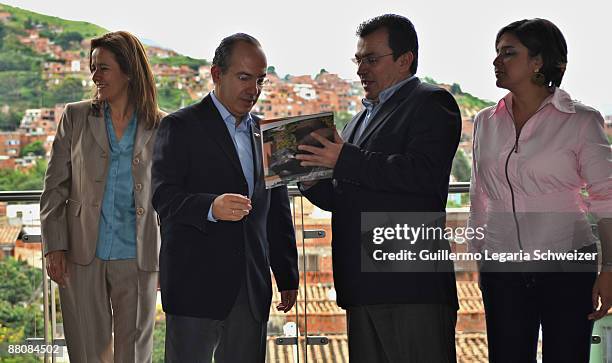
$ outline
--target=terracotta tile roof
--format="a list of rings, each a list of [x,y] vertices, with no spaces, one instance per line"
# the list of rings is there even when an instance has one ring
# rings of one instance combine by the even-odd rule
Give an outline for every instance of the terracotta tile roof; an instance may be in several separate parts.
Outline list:
[[[345,311],[338,307],[335,301],[310,301],[309,299],[307,307],[307,314],[328,315],[344,315]],[[295,315],[295,307],[287,314],[277,311],[275,307],[278,302],[273,302],[270,313],[273,315]],[[298,301],[297,303],[300,315],[304,313],[304,301]]]
[[[0,244],[13,244],[16,242],[22,227],[19,225],[0,225]]]
[[[334,301],[327,298],[328,293],[332,286],[328,284],[309,284],[306,288],[308,300],[307,312],[310,314],[344,314],[344,310],[338,307]],[[460,307],[458,314],[484,314],[484,308],[481,293],[477,282],[473,281],[457,281],[457,288]],[[275,290],[272,298],[271,315],[286,315],[283,313],[278,313],[275,308],[276,304],[280,301],[280,293]],[[301,314],[304,310],[304,304],[303,300],[304,292],[304,287],[301,285],[298,297],[298,306]],[[295,314],[295,307],[289,314]]]
[[[483,305],[481,292],[478,286],[478,283],[474,281],[457,281],[457,289],[460,308],[458,312],[460,314],[469,314],[480,313],[484,314],[484,305]]]
[[[309,361],[320,363],[348,363],[348,341],[346,335],[342,334],[340,335],[328,335],[329,343],[326,345],[309,345],[307,352]],[[293,363],[298,361],[305,362],[304,341],[303,337],[300,337],[300,341],[299,348],[294,345],[276,345],[273,337],[268,337],[267,346],[267,357],[266,362],[273,363]]]
[[[457,363],[489,363],[488,356],[486,334],[484,333],[457,333],[455,340],[457,359]]]
[[[319,314],[323,315],[328,314],[345,314],[344,310],[338,307],[335,300],[329,300],[327,296],[332,286],[331,285],[317,284],[307,284],[306,291],[308,302],[306,309],[308,314]],[[275,308],[280,300],[280,293],[275,290],[273,295],[270,313],[273,315],[285,315],[285,313],[279,312]],[[304,287],[301,285],[297,303],[300,314],[303,314],[305,307],[304,300]],[[295,315],[295,306],[287,315]]]
[[[457,359],[458,363],[484,363],[488,362],[488,357],[486,335],[483,333],[458,333],[455,340],[456,341]],[[347,335],[343,334],[338,334],[334,335],[326,335],[330,342],[326,345],[308,345],[308,355],[309,361],[320,363],[340,363],[349,362],[348,357],[348,342]],[[304,352],[304,341],[301,336],[299,348],[293,345],[276,345],[274,337],[268,337],[267,346],[267,362],[274,363],[290,363],[297,362],[296,356],[299,354],[299,361],[305,361]]]

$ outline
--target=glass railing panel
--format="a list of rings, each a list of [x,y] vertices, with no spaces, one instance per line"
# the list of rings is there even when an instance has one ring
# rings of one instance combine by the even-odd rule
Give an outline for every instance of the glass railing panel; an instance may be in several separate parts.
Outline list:
[[[292,210],[297,237],[300,277],[300,289],[296,306],[287,314],[277,312],[275,306],[280,300],[280,295],[275,288],[268,327],[267,362],[348,362],[348,347],[345,312],[336,305],[331,262],[331,235],[330,214],[320,210],[299,195],[296,191],[291,191]],[[35,346],[44,344],[44,315],[42,253],[39,241],[40,227],[37,194],[29,200],[20,199],[7,202],[5,197],[0,196],[0,254],[0,352],[6,358],[9,345]],[[456,330],[457,361],[488,362],[484,311],[475,266],[468,262],[460,262],[455,264],[459,302],[460,306]],[[10,356],[14,362],[69,362],[64,345],[61,312],[56,284],[49,284],[47,340],[63,348],[59,356],[46,358],[32,354],[19,354]],[[447,226],[454,228],[466,227],[469,210],[466,185],[452,188],[447,209]],[[612,355],[612,333],[612,319],[610,315],[595,323],[591,362],[598,362]],[[161,308],[161,300],[158,295],[153,358],[153,362],[163,362],[165,333],[165,316]],[[451,249],[456,252],[464,251],[468,245],[451,240]],[[325,235],[315,239],[317,230]]]
[[[9,359],[13,362],[37,362],[45,358],[44,352],[51,350],[56,352],[56,359],[62,357],[62,347],[52,348],[50,319],[45,322],[44,313],[51,310],[44,310],[45,300],[51,305],[51,298],[57,295],[44,294],[45,287],[49,293],[49,285],[43,281],[42,254],[40,239],[40,217],[38,200],[35,194],[34,199],[17,198],[0,201],[0,356],[0,360]],[[55,331],[55,338],[64,338],[60,324]],[[51,355],[47,355],[45,360],[49,361]],[[55,306],[58,300],[53,300]]]
[[[478,283],[478,275],[476,261],[454,261],[457,291],[459,307],[456,326],[455,340],[457,356],[457,360],[463,362],[488,362],[485,315],[481,292]],[[446,227],[452,229],[454,238],[449,239],[451,251],[457,253],[468,252],[468,244],[463,232],[468,227],[469,207],[469,195],[465,188],[458,188],[457,192],[449,193],[446,211]]]

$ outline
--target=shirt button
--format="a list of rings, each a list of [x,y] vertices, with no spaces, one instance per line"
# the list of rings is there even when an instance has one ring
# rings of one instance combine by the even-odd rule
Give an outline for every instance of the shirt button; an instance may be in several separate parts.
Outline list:
[[[142,216],[144,213],[144,209],[141,207],[140,207],[136,209],[136,213],[137,215]]]
[[[141,183],[137,183],[136,185],[135,183],[135,187],[134,185],[136,191],[141,191],[142,189],[142,185]]]
[[[134,165],[138,165],[140,163],[140,159],[137,157],[133,159],[133,161]]]

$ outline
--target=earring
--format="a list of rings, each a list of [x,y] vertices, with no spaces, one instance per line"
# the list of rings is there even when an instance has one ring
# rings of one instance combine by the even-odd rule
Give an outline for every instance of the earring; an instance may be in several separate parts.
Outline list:
[[[533,83],[539,86],[545,86],[546,82],[546,78],[544,74],[539,71],[541,70],[537,69],[533,74],[531,78],[532,83]]]

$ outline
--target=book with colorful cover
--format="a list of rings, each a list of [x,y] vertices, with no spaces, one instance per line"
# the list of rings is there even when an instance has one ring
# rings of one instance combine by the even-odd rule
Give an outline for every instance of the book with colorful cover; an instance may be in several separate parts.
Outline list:
[[[305,167],[300,165],[300,161],[294,157],[300,153],[309,153],[296,148],[301,144],[317,146],[323,146],[309,134],[315,132],[333,142],[335,129],[332,112],[316,114],[260,121],[264,175],[266,188],[271,188],[282,185],[304,181],[310,181],[331,178],[334,169],[323,167]]]

